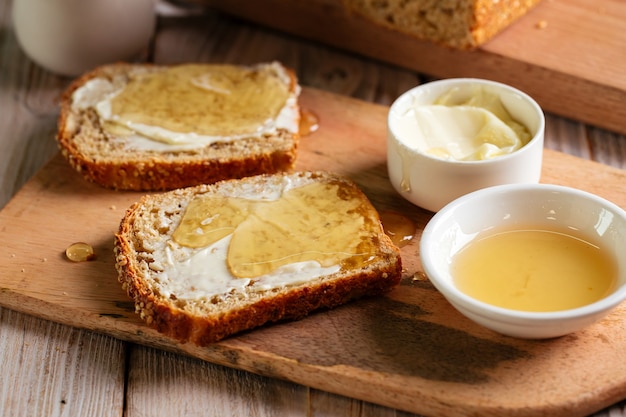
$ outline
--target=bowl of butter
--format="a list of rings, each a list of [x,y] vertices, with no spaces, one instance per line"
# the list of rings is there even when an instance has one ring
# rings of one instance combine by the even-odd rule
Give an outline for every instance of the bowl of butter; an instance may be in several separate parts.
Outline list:
[[[600,320],[626,299],[626,212],[615,204],[596,195],[573,188],[548,184],[508,184],[481,189],[454,200],[435,214],[425,227],[420,242],[420,256],[425,274],[442,295],[461,313],[478,324],[502,334],[519,338],[538,339],[557,337],[582,330]]]
[[[538,183],[541,175],[545,122],[543,111],[533,98],[521,91],[508,85],[488,80],[469,78],[455,78],[435,81],[420,85],[402,94],[390,107],[387,122],[387,165],[390,181],[397,192],[410,202],[434,213],[456,198],[482,188],[504,184],[519,183]]]

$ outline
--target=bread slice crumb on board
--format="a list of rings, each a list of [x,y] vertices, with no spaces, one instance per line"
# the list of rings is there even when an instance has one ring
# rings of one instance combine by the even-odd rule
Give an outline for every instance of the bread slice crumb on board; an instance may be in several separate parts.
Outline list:
[[[334,307],[360,297],[380,295],[394,288],[401,280],[402,266],[400,252],[383,230],[378,213],[354,182],[344,177],[326,172],[297,172],[248,177],[145,196],[128,209],[120,224],[115,243],[116,267],[123,287],[133,301],[142,319],[156,330],[179,341],[204,346],[234,334],[273,322],[300,319],[315,310]]]
[[[299,136],[299,113],[298,99],[300,88],[294,71],[277,62],[248,66],[208,64],[184,64],[171,66],[119,63],[99,67],[75,80],[64,93],[61,103],[57,139],[60,150],[71,166],[88,180],[110,189],[142,191],[162,191],[260,174],[269,174],[292,170],[296,158]]]

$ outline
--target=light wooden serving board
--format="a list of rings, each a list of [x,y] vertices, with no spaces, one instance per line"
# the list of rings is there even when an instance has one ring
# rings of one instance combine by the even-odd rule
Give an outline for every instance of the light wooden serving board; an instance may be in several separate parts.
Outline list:
[[[405,268],[403,283],[386,297],[360,300],[333,310],[316,313],[300,321],[273,325],[251,331],[206,348],[179,344],[153,331],[141,322],[117,281],[113,263],[113,235],[126,208],[139,198],[141,194],[109,191],[83,181],[58,155],[29,182],[0,213],[0,238],[4,244],[0,262],[0,305],[73,326],[108,334],[121,339],[187,354],[201,359],[412,412],[433,416],[457,414],[491,416],[524,416],[529,415],[582,416],[626,398],[626,306],[620,306],[604,320],[579,333],[548,341],[525,341],[501,336],[470,322],[455,311],[422,275],[418,251],[419,234],[432,214],[407,203],[393,191],[386,174],[386,107],[310,89],[303,89],[302,106],[319,116],[320,130],[302,139],[297,169],[325,169],[353,177],[379,210],[392,210],[414,220],[419,231],[411,243],[401,249]],[[596,193],[626,208],[626,172],[566,155],[546,150],[542,182],[573,186]],[[97,260],[72,264],[63,257],[67,245],[81,240],[96,247]]]
[[[626,130],[626,0],[542,0],[538,5],[491,40],[474,51],[459,51],[438,46],[395,31],[385,29],[345,11],[342,0],[254,0],[186,0],[193,2],[203,3],[232,14],[282,31],[318,41],[439,78],[464,77],[486,78],[510,84],[523,90],[535,98],[543,108],[549,112],[625,134]]]

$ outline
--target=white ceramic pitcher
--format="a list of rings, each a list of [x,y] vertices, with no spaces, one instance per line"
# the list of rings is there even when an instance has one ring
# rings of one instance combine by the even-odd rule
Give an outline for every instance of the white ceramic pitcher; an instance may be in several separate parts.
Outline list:
[[[13,20],[17,40],[23,50],[34,62],[51,71],[64,75],[75,76],[101,64],[132,59],[148,46],[150,39],[154,32],[156,17],[153,0],[13,0]]]

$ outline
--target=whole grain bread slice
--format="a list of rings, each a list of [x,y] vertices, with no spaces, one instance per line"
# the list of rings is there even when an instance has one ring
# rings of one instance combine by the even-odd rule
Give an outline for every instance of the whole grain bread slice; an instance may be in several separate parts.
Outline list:
[[[401,278],[402,263],[399,250],[383,230],[378,214],[367,198],[350,179],[325,172],[297,172],[289,174],[263,175],[176,190],[165,193],[146,196],[129,208],[121,222],[115,241],[116,266],[121,284],[136,306],[136,311],[146,323],[160,332],[179,341],[204,346],[239,332],[277,321],[300,319],[317,309],[331,308],[360,297],[383,294],[397,285]],[[321,275],[270,286],[262,284],[263,276],[238,287],[214,292],[201,290],[203,279],[210,280],[220,269],[214,266],[202,269],[201,277],[188,286],[185,281],[188,277],[168,273],[177,262],[187,262],[199,249],[183,248],[171,238],[193,199],[219,196],[227,198],[264,198],[270,195],[282,195],[287,189],[307,185],[315,182],[338,184],[337,196],[328,196],[331,200],[347,193],[357,197],[365,220],[373,226],[367,240],[373,244],[374,252],[365,263],[348,263],[333,272],[320,271]],[[324,250],[324,242],[321,238],[319,250]]]
[[[343,4],[349,11],[383,27],[438,44],[445,47],[463,50],[474,49],[488,41],[532,9],[541,0],[450,0],[446,1],[436,0],[343,0]]]
[[[293,110],[289,128],[280,127],[262,134],[246,136],[232,141],[218,141],[199,148],[187,149],[161,147],[157,150],[147,149],[135,149],[124,136],[112,134],[104,130],[101,118],[93,105],[77,102],[75,93],[94,79],[106,80],[117,87],[123,87],[132,77],[151,72],[163,71],[172,67],[147,64],[118,63],[99,67],[73,81],[62,96],[57,136],[57,142],[62,154],[73,168],[89,181],[110,189],[144,191],[160,191],[216,182],[221,180],[268,173],[274,173],[292,170],[296,158],[299,136],[298,132],[299,112],[297,100],[300,88],[294,71],[277,62],[245,67],[257,71],[274,71],[277,77],[282,77],[288,85]],[[100,99],[95,91],[81,96],[87,97],[92,103]]]

